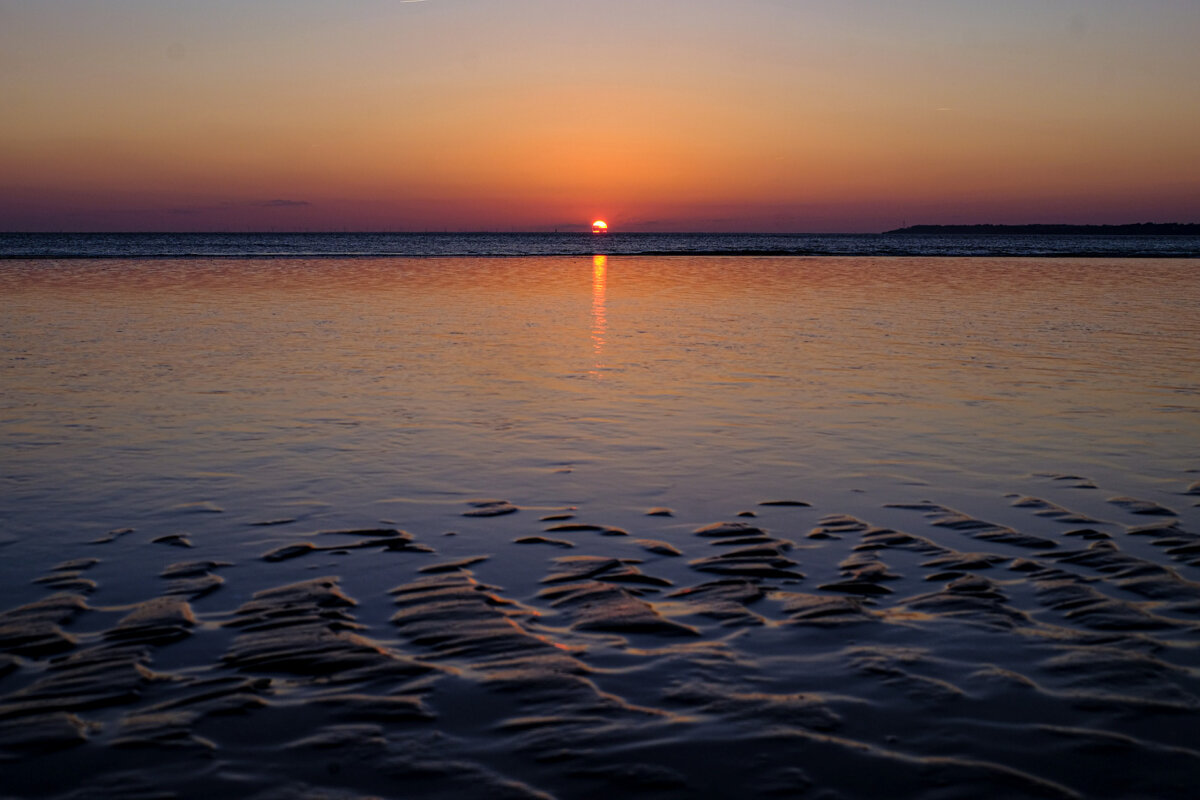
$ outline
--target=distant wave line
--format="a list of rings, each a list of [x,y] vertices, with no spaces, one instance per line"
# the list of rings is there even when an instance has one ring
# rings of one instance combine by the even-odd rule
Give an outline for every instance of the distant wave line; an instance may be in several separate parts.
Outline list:
[[[241,260],[415,258],[427,259],[448,258],[555,258],[572,257],[585,258],[600,254],[615,258],[646,257],[819,257],[889,258],[904,257],[939,258],[988,257],[993,258],[1148,258],[1191,259],[1200,258],[1200,249],[1184,251],[1113,251],[1109,250],[1045,251],[1033,252],[1018,250],[942,250],[936,251],[903,249],[841,250],[786,249],[774,250],[748,249],[720,249],[692,250],[678,249],[611,252],[556,251],[531,253],[462,251],[450,252],[357,251],[351,252],[183,252],[130,253],[114,252],[60,252],[0,253],[0,261],[32,260],[41,261],[66,260]]]

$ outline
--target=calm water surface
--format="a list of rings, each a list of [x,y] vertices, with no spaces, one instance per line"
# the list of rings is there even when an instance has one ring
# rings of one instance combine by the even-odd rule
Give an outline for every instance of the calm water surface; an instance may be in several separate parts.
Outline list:
[[[612,231],[600,237],[587,233],[97,233],[0,233],[0,258],[260,258],[442,256],[589,256],[596,252],[611,255],[701,255],[989,257],[1125,257],[1200,258],[1200,237],[1187,235],[1023,234],[873,234],[635,233]]]
[[[1014,259],[647,257],[529,258],[12,261],[0,265],[0,290],[4,292],[3,535],[11,550],[52,558],[56,541],[122,525],[180,526],[180,509],[221,508],[220,526],[306,512],[343,525],[390,519],[434,525],[480,494],[537,506],[593,504],[632,514],[652,505],[685,506],[702,513],[773,496],[805,497],[930,483],[945,492],[997,491],[1036,472],[1071,472],[1150,492],[1177,490],[1188,469],[1200,468],[1200,272],[1193,261]],[[195,513],[184,521],[189,529],[217,524]]]
[[[1200,273],[1194,260],[628,256],[491,258],[1,260],[0,565],[0,761],[12,797],[178,796],[632,797],[795,796],[812,787],[851,798],[1022,797],[1191,799],[1199,757],[1200,635]],[[463,516],[474,498],[504,498],[520,508],[501,517]]]

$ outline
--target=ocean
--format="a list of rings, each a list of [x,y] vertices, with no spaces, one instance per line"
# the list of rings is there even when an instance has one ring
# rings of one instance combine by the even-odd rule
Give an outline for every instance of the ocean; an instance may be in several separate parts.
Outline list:
[[[677,255],[876,256],[984,257],[1023,256],[1055,256],[1200,258],[1200,236],[919,234],[776,234],[580,233],[478,233],[109,233],[0,233],[0,258],[174,258],[462,256]]]
[[[1200,278],[1198,241],[1185,237],[742,236],[619,234],[0,235],[3,363],[0,426],[0,773],[11,797],[124,796],[684,797],[761,796],[913,797],[1191,797],[1200,749]]]

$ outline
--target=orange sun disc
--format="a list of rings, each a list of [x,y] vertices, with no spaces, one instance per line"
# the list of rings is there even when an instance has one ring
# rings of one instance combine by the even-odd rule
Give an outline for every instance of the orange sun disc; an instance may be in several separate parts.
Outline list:
[[[602,220],[598,220],[592,223],[592,233],[602,233],[607,231],[608,227],[607,223]]]

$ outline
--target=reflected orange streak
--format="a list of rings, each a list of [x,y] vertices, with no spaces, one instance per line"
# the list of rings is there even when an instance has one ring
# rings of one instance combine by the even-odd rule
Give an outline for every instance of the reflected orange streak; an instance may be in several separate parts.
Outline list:
[[[593,255],[592,311],[592,336],[594,356],[596,361],[594,375],[604,366],[601,360],[605,344],[605,338],[607,326],[606,311],[606,285],[607,255]]]

